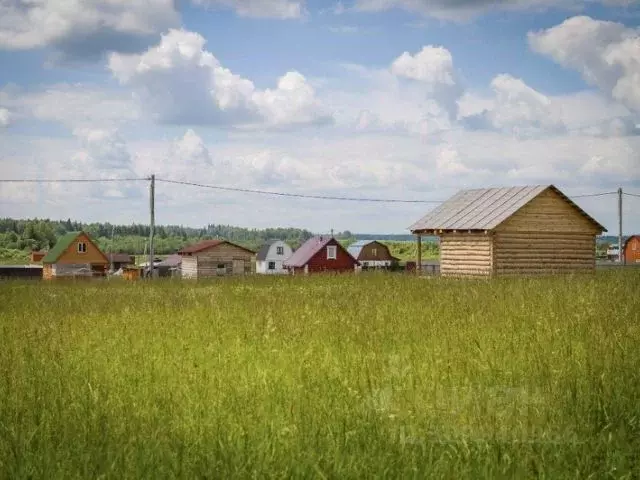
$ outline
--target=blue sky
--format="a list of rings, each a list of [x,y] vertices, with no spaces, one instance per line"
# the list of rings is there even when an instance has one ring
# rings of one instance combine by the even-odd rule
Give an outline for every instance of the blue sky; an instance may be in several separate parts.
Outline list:
[[[27,10],[18,0],[0,2],[0,177],[61,178],[77,177],[128,178],[154,173],[165,178],[296,193],[326,193],[353,196],[442,200],[461,188],[553,183],[570,195],[611,191],[619,187],[640,194],[640,5],[634,0],[513,0],[463,0],[453,3],[442,0],[355,0],[341,3],[297,0],[182,0],[177,8],[172,0],[76,0],[62,4],[47,0],[35,0]],[[316,231],[343,230],[400,234],[430,207],[282,200],[164,185],[158,221],[189,224],[228,223],[249,226],[298,226]],[[0,185],[1,216],[44,216],[126,222],[146,220],[145,184],[118,183],[94,186]],[[616,225],[615,195],[581,199],[580,204],[612,231]],[[629,234],[640,230],[639,200],[625,196],[625,229]]]

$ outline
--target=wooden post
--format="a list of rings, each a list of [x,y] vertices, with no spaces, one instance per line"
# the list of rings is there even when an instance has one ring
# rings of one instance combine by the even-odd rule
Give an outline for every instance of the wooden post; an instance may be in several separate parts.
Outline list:
[[[418,275],[421,275],[422,267],[422,251],[421,234],[417,234],[417,261],[416,270]]]
[[[154,240],[155,218],[155,176],[153,173],[150,178],[150,213],[149,248],[149,267],[149,278],[153,278],[154,268]]]
[[[621,264],[624,263],[623,245],[622,238],[622,199],[623,193],[622,188],[618,188],[618,225],[619,229],[618,236],[618,241],[619,257],[618,259]]]

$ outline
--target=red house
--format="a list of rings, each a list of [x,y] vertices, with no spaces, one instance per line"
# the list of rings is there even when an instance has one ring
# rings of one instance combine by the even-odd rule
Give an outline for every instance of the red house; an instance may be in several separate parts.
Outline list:
[[[630,264],[636,263],[640,263],[640,235],[631,235],[626,241],[623,247],[623,256],[625,263]]]
[[[337,240],[331,236],[317,236],[311,238],[304,243],[300,248],[296,250],[290,258],[283,262],[283,266],[293,274],[325,272],[353,272],[359,264]]]

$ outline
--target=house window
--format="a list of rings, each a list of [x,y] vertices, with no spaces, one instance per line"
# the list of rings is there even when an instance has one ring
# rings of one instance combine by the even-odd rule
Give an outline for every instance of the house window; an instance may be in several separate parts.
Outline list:
[[[226,268],[226,264],[222,263],[218,263],[220,264],[217,264],[217,269],[221,270],[225,270]]]
[[[636,251],[637,250],[637,246],[638,242],[634,241],[632,244],[632,251]]]
[[[337,257],[337,246],[327,246],[327,259],[336,259]]]
[[[275,270],[275,263],[274,261],[270,261],[268,264],[268,270]]]
[[[87,244],[84,242],[79,242],[77,245],[77,252],[80,253],[86,253],[87,251]]]
[[[277,249],[277,255],[283,255],[284,253],[284,248],[282,246],[278,246]]]
[[[372,248],[371,253],[372,251],[372,256],[377,257],[377,248]]]

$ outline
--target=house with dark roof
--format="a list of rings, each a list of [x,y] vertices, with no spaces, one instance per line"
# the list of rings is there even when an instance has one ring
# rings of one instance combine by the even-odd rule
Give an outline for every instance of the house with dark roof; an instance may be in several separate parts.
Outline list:
[[[421,262],[421,235],[436,235],[440,237],[440,274],[447,276],[485,276],[515,274],[546,274],[564,272],[591,272],[595,271],[596,236],[607,230],[553,185],[463,190],[430,212],[410,227],[411,232],[418,236],[418,266]]]
[[[284,267],[294,274],[326,272],[352,272],[359,266],[359,262],[332,236],[315,236],[306,241],[298,250],[296,250],[288,260],[284,261]]]
[[[348,247],[349,254],[355,258],[361,265],[363,269],[389,269],[393,265],[398,263],[399,259],[391,255],[388,246],[376,240],[361,240],[355,242]]]
[[[112,267],[114,271],[120,270],[122,268],[126,266],[135,265],[135,256],[124,253],[108,253],[107,257],[109,261],[110,267]]]
[[[287,243],[281,240],[273,240],[262,245],[256,255],[256,273],[261,274],[286,274],[289,272],[284,267],[284,261],[291,257],[293,250]]]
[[[44,280],[59,277],[82,277],[105,276],[108,268],[109,260],[92,239],[83,231],[69,232],[61,237],[42,259]]]
[[[255,252],[226,240],[205,240],[181,249],[178,253],[181,257],[181,277],[194,279],[223,276],[248,274],[252,273]]]

